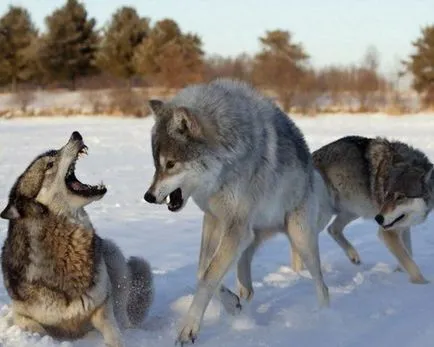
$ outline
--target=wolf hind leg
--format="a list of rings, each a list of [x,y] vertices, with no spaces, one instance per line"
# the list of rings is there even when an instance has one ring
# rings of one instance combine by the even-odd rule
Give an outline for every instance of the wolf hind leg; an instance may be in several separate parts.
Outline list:
[[[348,241],[343,232],[346,225],[347,225],[352,221],[358,218],[356,215],[348,212],[339,212],[335,219],[328,228],[328,232],[342,249],[343,249],[345,253],[352,263],[358,265],[361,263],[360,257],[358,253],[352,244]]]
[[[287,215],[286,220],[286,229],[293,246],[302,259],[313,279],[314,280],[318,299],[320,306],[329,306],[329,295],[328,288],[324,282],[321,268],[318,239],[318,233],[312,227],[309,222],[309,207],[310,209],[309,203],[310,197],[308,201],[298,209]]]
[[[149,264],[143,259],[139,257],[130,257],[127,264],[129,268],[131,282],[129,286],[129,289],[127,305],[127,314],[130,322],[134,327],[140,324],[146,316],[150,306],[151,306],[153,299],[153,275]]]

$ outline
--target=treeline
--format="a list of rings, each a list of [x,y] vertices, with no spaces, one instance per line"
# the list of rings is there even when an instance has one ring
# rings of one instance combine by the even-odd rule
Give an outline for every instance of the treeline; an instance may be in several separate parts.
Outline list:
[[[204,64],[202,46],[199,36],[189,33],[183,33],[176,22],[170,19],[161,20],[151,26],[149,18],[139,16],[133,7],[123,7],[115,12],[107,26],[101,30],[96,30],[96,22],[94,18],[89,18],[84,5],[76,0],[68,0],[65,5],[45,18],[46,32],[39,33],[32,21],[29,12],[21,7],[10,6],[8,11],[0,20],[0,84],[9,85],[12,91],[16,91],[21,83],[30,82],[39,86],[62,85],[73,90],[84,85],[77,85],[85,77],[105,75],[97,82],[104,86],[108,83],[107,76],[126,81],[131,87],[135,84],[159,84],[169,87],[179,87],[186,83],[194,82],[201,79]]]
[[[14,92],[28,88],[53,88],[86,89],[148,87],[159,87],[167,90],[180,88],[188,84],[224,76],[242,79],[254,84],[279,101],[284,109],[298,108],[303,111],[314,110],[343,110],[366,111],[380,110],[390,105],[405,110],[408,106],[396,88],[399,72],[396,80],[390,81],[379,72],[379,55],[374,47],[369,47],[359,63],[349,66],[338,65],[315,69],[309,64],[309,55],[301,43],[295,42],[290,32],[280,30],[268,31],[260,38],[261,50],[253,55],[242,54],[236,57],[205,56],[200,35],[182,31],[173,19],[165,19],[152,23],[149,18],[140,16],[133,7],[122,7],[117,10],[104,28],[97,30],[95,18],[89,18],[84,4],[74,0],[68,1],[45,18],[46,30],[41,33],[35,26],[28,11],[23,7],[12,6],[0,19],[0,86]],[[402,67],[416,75],[414,87],[422,96],[426,106],[434,104],[434,26],[425,28],[420,39],[414,43],[417,52]]]

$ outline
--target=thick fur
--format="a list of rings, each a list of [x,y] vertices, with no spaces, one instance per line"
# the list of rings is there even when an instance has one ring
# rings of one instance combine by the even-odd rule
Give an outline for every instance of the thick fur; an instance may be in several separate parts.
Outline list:
[[[199,330],[203,314],[213,294],[217,294],[228,311],[235,313],[241,307],[238,296],[220,284],[229,268],[239,258],[237,274],[240,297],[250,299],[253,294],[250,271],[250,263],[256,248],[265,240],[278,232],[285,232],[313,276],[320,304],[328,304],[328,290],[321,273],[317,234],[312,222],[318,217],[319,202],[314,192],[314,180],[312,159],[302,134],[293,122],[275,105],[246,84],[226,79],[219,79],[207,84],[192,85],[180,91],[173,99],[166,103],[158,100],[150,100],[150,106],[156,121],[152,131],[152,144],[155,167],[154,179],[144,198],[150,203],[162,203],[169,197],[169,210],[179,211],[191,197],[204,213],[202,240],[199,260],[198,285],[192,304],[178,338],[181,343],[194,341]]]
[[[65,175],[71,163],[75,163],[79,151],[84,145],[80,136],[77,132],[62,149],[47,152],[37,157],[17,180],[10,192],[8,204],[1,214],[2,218],[9,219],[8,234],[2,249],[2,270],[5,287],[12,300],[14,323],[23,329],[60,338],[79,338],[94,327],[102,333],[107,346],[118,347],[123,345],[119,327],[130,327],[139,324],[143,319],[152,299],[152,276],[148,265],[143,259],[131,258],[127,263],[121,252],[113,242],[100,238],[95,232],[83,206],[102,197],[105,193],[105,188],[98,187],[97,193],[87,197],[78,195],[67,188],[65,181]],[[137,295],[137,288],[144,289],[141,294]]]
[[[360,263],[359,254],[343,234],[344,227],[352,221],[360,217],[367,218],[375,218],[379,225],[379,236],[398,260],[401,266],[409,273],[411,281],[417,283],[427,283],[417,266],[412,259],[411,238],[409,233],[411,226],[423,222],[434,205],[434,178],[432,174],[433,165],[422,152],[402,142],[392,141],[382,138],[369,138],[357,136],[351,136],[342,138],[319,149],[313,153],[314,164],[321,174],[329,192],[329,205],[324,214],[337,215],[327,230],[344,250],[352,262],[356,264]]]

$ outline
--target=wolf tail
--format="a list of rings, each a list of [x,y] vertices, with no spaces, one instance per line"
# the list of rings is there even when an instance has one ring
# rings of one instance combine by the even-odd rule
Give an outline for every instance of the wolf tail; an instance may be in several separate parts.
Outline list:
[[[153,278],[150,266],[145,260],[139,257],[130,257],[127,263],[131,276],[130,290],[128,294],[127,305],[127,314],[130,322],[134,327],[141,323],[146,316],[150,306],[152,304],[154,291],[153,288]]]

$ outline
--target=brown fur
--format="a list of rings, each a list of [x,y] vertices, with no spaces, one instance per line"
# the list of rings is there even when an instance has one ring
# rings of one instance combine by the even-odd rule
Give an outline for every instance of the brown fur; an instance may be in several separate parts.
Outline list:
[[[60,149],[47,152],[37,157],[17,180],[11,190],[6,208],[0,213],[0,217],[9,220],[8,234],[3,246],[1,261],[4,284],[12,300],[13,323],[22,329],[59,338],[80,338],[93,327],[102,333],[106,345],[112,347],[123,347],[119,327],[132,327],[142,321],[152,300],[152,273],[147,262],[140,258],[132,258],[127,262],[120,249],[112,242],[98,237],[83,207],[103,197],[106,192],[105,186],[91,186],[80,183],[74,176],[76,157],[86,149],[80,133],[74,132],[66,145]],[[139,295],[130,292],[137,287],[144,288],[143,294]],[[80,184],[82,189],[73,189]]]
[[[3,247],[2,264],[5,269],[4,274],[5,286],[10,296],[15,300],[30,305],[38,303],[40,299],[49,297],[59,305],[67,306],[72,301],[77,299],[93,286],[98,264],[101,260],[101,239],[95,234],[93,230],[72,222],[66,217],[54,215],[45,209],[43,213],[38,215],[31,213],[26,217],[11,222],[14,232],[9,232]],[[61,322],[56,326],[51,327],[43,326],[52,335],[59,337],[75,337],[80,336],[88,330],[89,315]],[[22,204],[28,207],[27,211],[43,209],[35,203],[29,201]],[[30,279],[26,276],[30,271],[32,265],[42,270]]]

